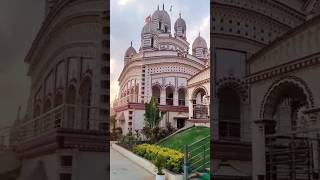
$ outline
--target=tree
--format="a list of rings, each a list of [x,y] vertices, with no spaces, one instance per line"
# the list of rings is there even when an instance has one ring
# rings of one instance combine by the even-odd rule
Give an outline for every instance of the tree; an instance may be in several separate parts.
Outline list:
[[[152,97],[149,103],[145,103],[145,115],[144,113],[145,119],[145,127],[151,128],[152,129],[159,126],[160,123],[163,118],[164,114],[165,114],[164,112],[160,112],[158,105],[158,103],[154,97]]]
[[[111,126],[109,127],[112,127],[111,132],[114,132],[116,128],[116,115],[112,115],[111,117],[110,115],[110,122]]]

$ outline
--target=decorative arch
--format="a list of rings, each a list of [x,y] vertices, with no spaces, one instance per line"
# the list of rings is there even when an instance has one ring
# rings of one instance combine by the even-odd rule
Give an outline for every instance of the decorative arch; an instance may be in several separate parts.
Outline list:
[[[230,88],[234,90],[238,94],[241,99],[242,103],[243,102],[247,101],[249,96],[248,91],[248,86],[245,82],[240,80],[240,79],[233,77],[226,77],[217,81],[217,90],[218,94],[225,88]]]
[[[192,98],[191,96],[192,99],[196,96],[198,92],[202,90],[203,91],[205,92],[205,95],[208,95],[208,90],[203,86],[199,86],[195,88],[192,93]]]
[[[269,88],[264,96],[261,104],[260,113],[260,118],[263,119],[272,119],[274,108],[279,101],[280,96],[281,97],[285,97],[287,95],[294,96],[295,92],[302,96],[300,97],[295,97],[298,98],[305,103],[306,107],[309,108],[314,107],[314,100],[312,92],[305,81],[295,76],[286,76],[274,82]]]

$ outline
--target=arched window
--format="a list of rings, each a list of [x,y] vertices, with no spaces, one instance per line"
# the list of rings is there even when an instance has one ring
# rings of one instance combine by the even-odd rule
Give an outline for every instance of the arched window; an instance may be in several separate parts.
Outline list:
[[[61,93],[60,91],[56,93],[55,98],[54,106],[56,107],[62,104],[63,103],[63,99],[62,92]]]
[[[74,85],[71,85],[67,90],[66,101],[67,107],[67,116],[66,114],[67,120],[67,128],[74,128],[75,121],[76,107],[76,89]]]
[[[236,91],[234,89],[226,87],[219,90],[218,96],[219,102],[218,110],[219,112],[219,135],[221,139],[234,140],[240,140],[240,98]]]
[[[33,117],[38,117],[40,115],[41,111],[41,109],[40,104],[36,104],[34,108],[34,113]]]
[[[151,37],[151,47],[154,47],[154,39],[155,38]]]
[[[45,113],[48,112],[51,108],[52,104],[50,99],[49,98],[45,101],[44,106],[43,112]]]
[[[181,87],[178,91],[178,102],[179,106],[185,106],[186,105],[185,100],[186,94],[186,90],[182,88]]]
[[[173,105],[173,96],[174,88],[172,86],[168,86],[166,89],[166,105]]]
[[[80,90],[79,95],[80,95],[81,113],[81,127],[84,129],[89,130],[90,128],[90,111],[91,99],[92,83],[90,78],[88,77],[87,77],[83,79],[80,86]]]
[[[160,105],[160,99],[161,91],[161,87],[157,85],[156,85],[152,87],[152,95],[155,99],[156,98],[157,101]]]

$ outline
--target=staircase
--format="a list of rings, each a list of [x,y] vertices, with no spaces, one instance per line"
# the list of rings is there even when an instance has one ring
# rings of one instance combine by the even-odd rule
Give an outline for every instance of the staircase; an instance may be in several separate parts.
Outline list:
[[[210,136],[208,136],[192,144],[188,145],[187,144],[184,148],[185,159],[184,157],[184,176],[185,180],[190,179],[199,179],[202,174],[202,173],[206,173],[210,174]]]

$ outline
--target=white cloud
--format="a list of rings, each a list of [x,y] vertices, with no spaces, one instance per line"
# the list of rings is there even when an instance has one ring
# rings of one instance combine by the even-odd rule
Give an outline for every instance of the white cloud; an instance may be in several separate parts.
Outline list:
[[[197,36],[198,36],[200,30],[200,32],[201,36],[205,38],[207,42],[208,46],[210,43],[210,16],[206,16],[208,17],[203,18],[202,23],[199,25],[192,28],[191,28],[190,32],[191,42],[190,40],[191,44],[192,44],[192,43]]]
[[[129,3],[133,2],[135,0],[118,0],[118,4],[121,6],[125,6]]]

